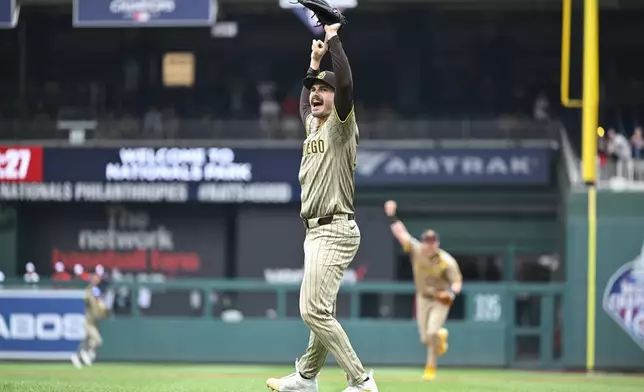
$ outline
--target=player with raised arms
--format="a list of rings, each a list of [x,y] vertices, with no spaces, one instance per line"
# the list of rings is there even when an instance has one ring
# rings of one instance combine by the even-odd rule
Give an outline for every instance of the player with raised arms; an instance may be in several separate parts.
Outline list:
[[[344,371],[348,382],[345,392],[377,392],[378,388],[373,378],[373,371],[366,373],[344,330],[335,317],[336,299],[344,273],[353,260],[359,248],[361,234],[355,219],[354,199],[355,189],[354,173],[359,135],[353,104],[353,83],[351,69],[338,34],[341,24],[336,23],[323,26],[326,33],[324,41],[312,40],[310,66],[303,83],[300,105],[301,115],[306,131],[299,177],[302,204],[300,214],[306,229],[304,248],[304,274],[301,288],[299,305],[302,319],[311,330],[309,343],[305,353],[296,363],[296,372],[283,378],[272,378],[267,380],[268,387],[277,392],[318,392],[317,377],[330,352]],[[328,51],[331,56],[333,71],[320,71],[320,61]]]

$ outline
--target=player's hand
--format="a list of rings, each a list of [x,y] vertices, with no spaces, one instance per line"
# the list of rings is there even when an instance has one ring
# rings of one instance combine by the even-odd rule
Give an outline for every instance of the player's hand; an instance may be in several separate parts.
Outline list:
[[[342,26],[343,25],[339,23],[335,23],[335,24],[330,25],[326,25],[325,24],[324,29],[326,33],[326,37],[325,39],[326,41],[337,34],[337,33]]]
[[[392,217],[396,215],[397,208],[397,204],[395,201],[391,200],[390,200],[386,202],[384,206],[385,212],[387,216]]]
[[[328,47],[326,43],[320,40],[313,40],[312,42],[311,53],[311,59],[319,62],[326,53],[328,49]]]

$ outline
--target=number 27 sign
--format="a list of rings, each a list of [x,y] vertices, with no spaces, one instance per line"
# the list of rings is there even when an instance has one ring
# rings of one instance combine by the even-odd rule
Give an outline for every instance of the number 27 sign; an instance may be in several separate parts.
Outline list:
[[[16,147],[0,146],[0,182],[42,182],[43,176],[43,151],[41,147],[14,146]]]

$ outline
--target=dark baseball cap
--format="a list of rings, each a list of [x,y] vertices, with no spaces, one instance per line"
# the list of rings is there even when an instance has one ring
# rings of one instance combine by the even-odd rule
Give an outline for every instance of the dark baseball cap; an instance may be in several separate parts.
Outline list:
[[[426,230],[421,236],[421,240],[424,242],[436,242],[440,241],[440,238],[438,233],[433,230]]]
[[[320,81],[330,86],[334,89],[336,88],[336,77],[334,73],[330,71],[321,71],[315,76],[308,76],[303,79],[303,86],[310,90],[316,81]]]

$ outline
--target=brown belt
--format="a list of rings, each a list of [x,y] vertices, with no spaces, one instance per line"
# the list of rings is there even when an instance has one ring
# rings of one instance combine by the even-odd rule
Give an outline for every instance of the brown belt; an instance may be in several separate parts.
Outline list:
[[[305,229],[308,229],[320,226],[327,225],[332,223],[335,216],[339,216],[346,217],[348,221],[352,221],[356,219],[354,214],[337,214],[333,215],[319,218],[306,219],[302,218]]]

